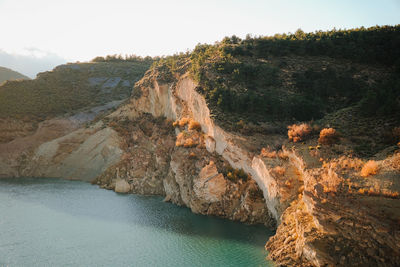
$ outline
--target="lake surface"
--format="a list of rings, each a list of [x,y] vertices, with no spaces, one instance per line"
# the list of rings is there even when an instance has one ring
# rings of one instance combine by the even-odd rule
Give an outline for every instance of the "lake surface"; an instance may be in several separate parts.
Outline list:
[[[84,182],[39,178],[26,178],[22,179],[0,179],[0,266],[180,266],[273,266],[264,259],[267,255],[264,249],[265,242],[273,233],[263,226],[250,226],[217,218],[193,214],[189,209],[162,202],[162,198],[134,195],[125,195],[105,190]]]

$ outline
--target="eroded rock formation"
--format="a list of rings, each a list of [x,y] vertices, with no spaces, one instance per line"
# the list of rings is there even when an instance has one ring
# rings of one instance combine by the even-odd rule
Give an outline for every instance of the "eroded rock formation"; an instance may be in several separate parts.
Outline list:
[[[272,227],[277,222],[277,233],[266,245],[271,259],[283,266],[394,266],[400,261],[400,207],[398,195],[392,193],[399,189],[399,154],[379,162],[380,169],[379,178],[364,179],[360,175],[360,162],[354,159],[320,161],[325,155],[309,154],[309,142],[294,146],[288,143],[285,136],[277,134],[256,134],[247,136],[225,130],[215,123],[205,100],[196,90],[196,83],[187,75],[182,75],[174,82],[161,82],[154,73],[149,72],[137,85],[130,101],[99,122],[86,128],[71,127],[41,139],[33,136],[41,135],[38,129],[34,134],[13,140],[37,140],[30,143],[28,154],[24,149],[2,152],[2,176],[39,176],[91,180],[102,187],[125,193],[153,194],[165,196],[165,200],[191,208],[193,212],[218,216],[249,223],[263,223]],[[260,144],[283,145],[277,154],[260,153]],[[373,188],[374,183],[385,188],[369,192],[364,189]],[[241,168],[247,176],[237,176]],[[11,144],[1,144],[3,149]],[[190,126],[190,121],[198,127]]]

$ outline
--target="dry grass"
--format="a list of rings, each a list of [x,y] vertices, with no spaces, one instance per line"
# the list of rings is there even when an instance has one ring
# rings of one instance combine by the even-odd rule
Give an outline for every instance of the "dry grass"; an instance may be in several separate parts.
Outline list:
[[[334,160],[330,162],[324,162],[322,166],[322,171],[319,176],[319,181],[323,187],[324,188],[324,192],[328,193],[329,192],[337,192],[340,187],[341,183],[342,185],[344,181],[344,179],[337,174],[342,171],[342,167],[340,163],[340,160]]]
[[[271,158],[276,158],[278,156],[276,151],[272,151],[268,148],[262,148],[261,153],[260,153],[262,157]]]
[[[330,145],[336,142],[337,142],[339,136],[338,135],[338,134],[334,128],[325,128],[320,131],[318,142],[318,143],[326,145]]]
[[[269,147],[267,148],[262,148],[261,152],[260,153],[261,156],[267,158],[276,158],[278,157],[283,160],[287,160],[288,158],[288,154],[285,152],[281,150],[277,152],[278,151],[272,151]]]
[[[360,170],[363,165],[363,163],[361,159],[357,158],[350,158],[345,156],[341,156],[337,161],[338,166],[342,169],[348,170],[352,169],[357,171]]]
[[[379,166],[378,165],[375,161],[371,160],[370,160],[362,167],[361,171],[361,175],[362,177],[366,177],[368,176],[377,174],[379,170]]]
[[[311,126],[309,124],[304,123],[297,125],[295,124],[288,126],[288,134],[289,140],[291,140],[296,143],[296,142],[303,141],[307,136],[311,134],[312,130]]]

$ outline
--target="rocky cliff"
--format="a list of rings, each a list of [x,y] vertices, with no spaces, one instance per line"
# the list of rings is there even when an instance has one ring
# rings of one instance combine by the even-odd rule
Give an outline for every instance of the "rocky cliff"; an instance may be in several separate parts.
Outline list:
[[[399,259],[400,230],[399,221],[399,177],[400,155],[396,153],[379,161],[379,174],[366,177],[361,170],[365,162],[351,155],[337,157],[333,156],[331,146],[317,147],[314,140],[294,145],[284,140],[282,136],[272,134],[247,136],[226,131],[219,127],[212,118],[205,100],[196,90],[196,83],[187,75],[180,76],[175,83],[163,83],[150,74],[135,88],[141,92],[139,97],[131,99],[130,103],[114,113],[111,117],[123,117],[129,120],[140,118],[145,114],[151,114],[153,118],[161,116],[175,122],[175,132],[170,133],[169,138],[149,137],[165,151],[152,152],[156,155],[167,155],[167,157],[157,156],[152,160],[158,165],[165,166],[163,185],[167,200],[190,207],[195,212],[217,215],[244,221],[250,215],[250,221],[274,220],[279,224],[277,233],[267,244],[271,259],[282,265],[299,266],[395,266]],[[123,168],[123,178],[119,168],[111,167],[111,177],[120,177],[115,182],[115,187],[119,189],[118,183],[125,183],[124,190],[143,193],[154,193],[142,191],[144,187],[137,183],[134,175],[130,175],[135,168]],[[225,164],[235,169],[243,169],[251,177],[249,186],[241,180],[237,183],[232,183],[229,179],[229,175],[222,175]],[[247,197],[256,195],[250,191],[251,187],[262,190],[263,201],[269,213],[256,212],[255,204],[263,206],[257,198],[246,205]],[[283,144],[282,150],[277,153],[259,153],[259,140],[269,140],[270,145]],[[191,130],[190,121],[200,124],[198,130]],[[161,133],[160,129],[153,128],[151,132]],[[148,175],[144,175],[149,181],[156,180]],[[237,215],[237,211],[244,210],[244,214]],[[144,153],[131,153],[131,155],[141,155]],[[101,185],[106,180],[97,180]],[[108,187],[114,185],[108,181]],[[238,198],[241,203],[237,206]],[[133,140],[140,138],[133,136]]]
[[[379,172],[366,178],[362,176],[361,170],[365,162],[352,156],[335,157],[332,153],[332,146],[317,147],[317,141],[312,139],[302,143],[292,143],[282,134],[256,132],[249,135],[227,130],[218,125],[211,114],[206,100],[197,90],[197,84],[187,73],[180,75],[173,81],[164,81],[154,70],[148,72],[142,80],[136,84],[131,99],[108,116],[86,127],[70,118],[48,120],[43,122],[34,130],[16,123],[14,128],[24,132],[10,142],[0,144],[1,176],[34,176],[89,180],[103,187],[117,192],[164,195],[166,201],[189,207],[193,212],[218,216],[249,223],[261,223],[277,228],[276,235],[270,239],[266,246],[269,251],[269,257],[282,266],[394,266],[400,261],[400,213],[399,192],[400,155],[395,153],[378,161]],[[271,151],[260,149],[267,146],[279,149]]]

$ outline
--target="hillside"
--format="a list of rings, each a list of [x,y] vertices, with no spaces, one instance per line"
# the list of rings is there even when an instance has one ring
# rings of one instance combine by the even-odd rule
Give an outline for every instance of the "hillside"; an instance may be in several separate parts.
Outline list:
[[[300,30],[293,34],[276,35],[272,37],[247,38],[242,40],[236,36],[228,37],[213,45],[198,45],[190,55],[171,56],[154,64],[162,72],[168,72],[170,76],[177,72],[183,72],[189,68],[192,76],[199,84],[199,91],[205,96],[218,118],[239,121],[242,113],[243,119],[256,121],[294,121],[301,121],[320,119],[325,115],[346,107],[359,104],[362,112],[372,115],[369,109],[371,105],[380,105],[385,108],[374,109],[374,115],[391,115],[399,111],[398,95],[399,89],[400,55],[397,48],[400,44],[400,25],[349,30],[309,33],[305,33]]]
[[[57,67],[51,71],[38,74],[36,79],[32,80],[12,81],[8,81],[0,86],[0,118],[12,117],[15,118],[21,118],[25,117],[42,119],[68,113],[74,114],[78,111],[93,108],[91,107],[100,106],[112,101],[125,99],[130,96],[131,90],[134,83],[140,79],[151,64],[153,60],[149,60],[106,62],[77,63],[62,65]]]
[[[254,131],[285,133],[288,125],[301,122],[310,122],[317,127],[336,126],[343,136],[351,140],[347,145],[359,155],[370,156],[393,144],[389,135],[393,128],[400,125],[400,56],[397,48],[400,44],[400,26],[377,27],[312,33],[305,33],[300,30],[293,34],[276,35],[272,37],[247,38],[242,40],[237,37],[227,37],[213,45],[198,45],[191,54],[183,54],[169,57],[154,63],[153,67],[165,81],[172,82],[183,73],[188,71],[193,79],[198,82],[197,91],[204,96],[216,121],[225,129],[237,131],[250,135]]]
[[[0,84],[7,80],[16,80],[20,79],[29,80],[30,78],[22,74],[12,70],[8,68],[2,67],[0,65]]]

